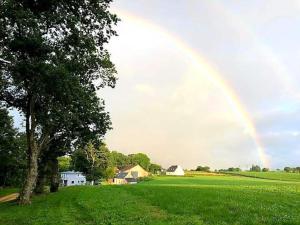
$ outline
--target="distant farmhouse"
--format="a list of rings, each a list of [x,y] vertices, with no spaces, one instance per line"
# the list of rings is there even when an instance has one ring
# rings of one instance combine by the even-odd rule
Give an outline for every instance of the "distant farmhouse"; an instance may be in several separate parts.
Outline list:
[[[65,172],[61,172],[61,177],[62,185],[65,186],[83,185],[87,184],[86,183],[86,177],[80,172],[71,171],[67,171]]]
[[[134,165],[136,166],[130,166],[123,168],[120,170],[119,171],[113,180],[113,183],[116,184],[133,184],[137,183],[137,179],[142,177],[146,177],[149,176],[149,172],[148,172],[139,165]]]
[[[169,167],[166,172],[166,175],[180,176],[184,176],[184,171],[181,166],[177,165],[172,165],[174,166]]]

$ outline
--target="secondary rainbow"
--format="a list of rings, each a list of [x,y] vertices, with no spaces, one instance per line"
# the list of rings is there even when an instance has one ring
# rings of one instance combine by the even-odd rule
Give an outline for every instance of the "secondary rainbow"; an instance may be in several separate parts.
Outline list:
[[[118,10],[114,10],[121,19],[129,20],[130,22],[135,23],[144,27],[154,32],[157,32],[169,41],[174,44],[174,46],[188,57],[193,65],[197,70],[197,72],[201,74],[214,85],[221,90],[226,101],[235,115],[238,120],[242,123],[247,134],[252,138],[257,150],[259,158],[264,167],[270,167],[269,161],[265,153],[264,147],[260,140],[253,122],[250,116],[235,93],[234,91],[222,77],[220,73],[201,55],[197,52],[191,48],[182,40],[161,27],[146,20],[130,13]]]

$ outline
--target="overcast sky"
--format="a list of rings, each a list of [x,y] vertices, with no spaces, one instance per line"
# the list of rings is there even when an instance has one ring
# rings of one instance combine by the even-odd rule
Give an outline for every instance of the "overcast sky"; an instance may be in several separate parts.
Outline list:
[[[117,67],[119,80],[115,89],[100,90],[99,95],[105,99],[107,109],[111,114],[114,129],[106,137],[106,141],[111,148],[124,153],[145,152],[156,162],[166,167],[172,164],[179,164],[186,168],[192,168],[198,165],[206,165],[216,168],[225,168],[231,166],[249,167],[253,163],[263,164],[252,136],[246,132],[244,123],[236,117],[232,105],[228,104],[224,91],[205,74],[195,68],[188,53],[178,47],[178,42],[190,48],[195,54],[199,54],[211,67],[218,71],[220,78],[227,83],[227,87],[233,92],[251,119],[272,168],[278,168],[286,165],[295,166],[300,164],[300,48],[300,1],[233,1],[151,0],[115,0],[112,10],[118,14],[122,21],[117,25],[118,37],[113,38],[109,46],[112,58]]]
[[[226,168],[233,166],[248,168],[253,164],[269,166],[274,169],[286,166],[300,166],[300,1],[254,0],[250,1],[172,0],[115,0],[112,6],[112,11],[118,14],[122,21],[116,26],[119,36],[112,39],[108,47],[118,71],[118,81],[115,89],[105,88],[98,93],[106,102],[106,108],[110,113],[114,129],[108,133],[105,140],[110,148],[127,154],[141,152],[148,154],[153,161],[167,167],[176,163],[186,168],[193,168],[199,165],[207,165],[213,168]],[[14,113],[17,127],[22,119]],[[205,68],[212,68],[213,73],[205,72]],[[216,81],[221,81],[227,85],[220,86]],[[263,154],[259,154],[258,146],[262,148]],[[195,58],[204,60],[195,63]],[[235,99],[227,95],[229,91]],[[247,116],[241,119],[240,114]],[[260,146],[256,145],[259,139]]]

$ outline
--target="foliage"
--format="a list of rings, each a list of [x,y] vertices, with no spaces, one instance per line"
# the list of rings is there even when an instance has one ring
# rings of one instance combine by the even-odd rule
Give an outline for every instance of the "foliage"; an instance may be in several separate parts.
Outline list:
[[[108,114],[104,112],[104,103],[96,96],[96,89],[106,86],[115,86],[115,68],[110,59],[109,53],[105,50],[104,45],[116,33],[112,28],[119,19],[108,11],[111,0],[99,1],[95,0],[63,1],[56,0],[44,2],[44,0],[28,1],[11,0],[1,2],[0,13],[0,57],[11,63],[1,64],[0,71],[0,102],[5,102],[7,106],[16,108],[25,115],[28,152],[29,157],[27,176],[20,198],[22,203],[29,203],[29,198],[36,182],[38,170],[37,164],[40,153],[48,149],[52,141],[56,139],[54,143],[64,143],[69,144],[75,140],[88,140],[90,135],[99,139],[103,136],[110,125]],[[46,162],[47,154],[44,154],[42,162]],[[61,144],[55,149],[61,149]]]
[[[269,170],[269,168],[264,168],[263,167],[262,172],[268,172]]]
[[[290,167],[284,167],[284,171],[287,172],[289,172],[300,173],[300,167],[294,167],[296,168]]]
[[[122,168],[126,166],[130,165],[129,159],[128,156],[127,156],[122,153],[116,151],[112,151],[110,155],[110,162],[111,166],[119,168]]]
[[[149,171],[154,174],[159,174],[161,172],[162,168],[160,165],[151,163],[149,167]]]
[[[108,180],[109,179],[111,179],[115,177],[116,171],[115,173],[115,168],[113,167],[109,167],[105,169],[104,176],[103,177]]]
[[[58,157],[58,161],[59,171],[62,172],[71,170],[71,158],[68,156],[60,156],[62,157]]]
[[[196,171],[200,171],[209,172],[210,171],[210,167],[206,166],[197,166]]]
[[[261,171],[261,167],[257,165],[252,165],[252,168],[251,166],[250,171],[256,172],[260,172]]]
[[[13,126],[13,121],[11,116],[9,116],[8,112],[5,108],[0,108],[0,169],[0,186],[20,186],[23,182],[24,173],[26,168],[26,136],[22,133],[18,133],[16,129]]]
[[[136,154],[132,154],[128,155],[130,164],[132,165],[136,165],[138,164],[146,170],[149,170],[149,167],[151,163],[150,164],[150,159],[146,154],[142,153],[138,153]]]
[[[74,170],[82,172],[87,176],[87,180],[90,181],[96,181],[100,179],[101,177],[105,177],[106,175],[107,169],[109,165],[109,157],[110,153],[108,149],[105,144],[101,144],[100,146],[96,147],[93,143],[89,142],[84,148],[80,148],[75,151],[72,156],[72,166]]]
[[[236,168],[232,167],[228,168],[228,171],[233,171],[237,172],[241,171],[241,169],[237,167]]]

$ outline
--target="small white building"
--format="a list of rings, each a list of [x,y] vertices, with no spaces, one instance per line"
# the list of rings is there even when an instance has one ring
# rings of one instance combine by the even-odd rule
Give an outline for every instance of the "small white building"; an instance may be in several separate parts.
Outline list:
[[[83,185],[87,184],[86,183],[86,177],[80,172],[71,171],[67,171],[65,172],[61,172],[61,177],[62,185],[65,186]]]
[[[166,175],[180,176],[184,176],[184,171],[181,166],[177,165],[172,165],[174,166],[169,167],[166,172]]]

